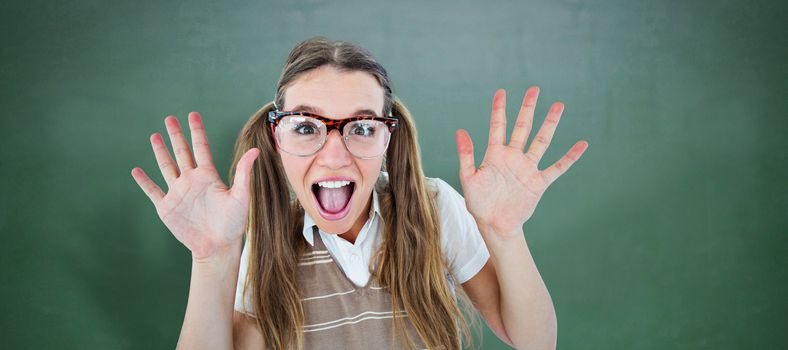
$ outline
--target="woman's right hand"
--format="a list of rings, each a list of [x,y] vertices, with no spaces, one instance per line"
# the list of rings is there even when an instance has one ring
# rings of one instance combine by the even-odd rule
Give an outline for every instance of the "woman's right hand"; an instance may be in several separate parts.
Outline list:
[[[165,123],[174,151],[177,163],[173,161],[161,135],[155,132],[150,139],[155,156],[168,187],[166,195],[138,166],[132,169],[131,174],[137,183],[152,201],[160,218],[173,235],[192,252],[193,258],[199,260],[209,259],[217,253],[224,251],[243,236],[249,213],[250,191],[250,175],[252,166],[260,151],[256,148],[249,149],[237,163],[232,188],[228,188],[221,179],[213,163],[205,130],[200,115],[196,112],[191,112],[188,118],[194,150],[194,158],[176,117],[172,116],[165,117]]]

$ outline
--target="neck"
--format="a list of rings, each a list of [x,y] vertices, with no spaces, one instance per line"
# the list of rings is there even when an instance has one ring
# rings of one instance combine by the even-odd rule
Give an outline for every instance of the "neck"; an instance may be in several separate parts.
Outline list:
[[[350,243],[355,245],[355,241],[359,234],[360,230],[354,232],[354,228],[350,230],[345,233],[337,235]]]

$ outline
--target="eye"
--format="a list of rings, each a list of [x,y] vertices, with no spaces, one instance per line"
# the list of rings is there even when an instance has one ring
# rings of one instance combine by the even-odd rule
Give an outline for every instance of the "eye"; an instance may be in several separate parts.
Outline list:
[[[317,129],[315,125],[312,123],[306,122],[302,122],[298,124],[292,129],[298,134],[303,135],[312,135],[316,133],[317,133]]]
[[[352,135],[358,136],[371,137],[375,135],[375,126],[370,123],[366,122],[358,122],[353,124],[350,131]]]

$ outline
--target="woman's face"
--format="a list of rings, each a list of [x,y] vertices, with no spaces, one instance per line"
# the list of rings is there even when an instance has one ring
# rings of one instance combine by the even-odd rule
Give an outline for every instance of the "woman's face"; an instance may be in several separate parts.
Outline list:
[[[331,130],[323,147],[314,155],[303,157],[294,155],[278,150],[290,185],[304,209],[315,221],[319,228],[327,233],[338,234],[353,242],[367,219],[370,208],[372,191],[381,169],[383,157],[372,159],[359,159],[350,154],[342,140],[338,130]],[[340,71],[328,64],[299,75],[285,90],[283,111],[307,111],[335,119],[344,119],[355,115],[362,110],[372,110],[379,116],[384,104],[384,96],[383,89],[371,74],[359,71]],[[343,182],[325,183],[338,180]],[[343,186],[347,180],[350,184]]]

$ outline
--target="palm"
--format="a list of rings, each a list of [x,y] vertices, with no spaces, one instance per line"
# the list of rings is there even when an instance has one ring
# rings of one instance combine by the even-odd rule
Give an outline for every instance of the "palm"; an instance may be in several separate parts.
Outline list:
[[[532,215],[535,207],[547,185],[538,170],[536,164],[525,156],[523,152],[506,146],[490,146],[483,162],[475,174],[464,181],[463,186],[469,211],[476,216],[483,218],[496,218],[502,222],[523,223]]]
[[[229,245],[241,238],[248,216],[249,201],[248,176],[257,153],[256,149],[249,150],[238,163],[235,176],[235,185],[230,189],[223,183],[212,162],[208,145],[201,119],[198,114],[194,113],[189,116],[195,150],[196,166],[176,119],[165,120],[175,151],[178,167],[176,167],[159,134],[153,134],[151,140],[156,157],[169,188],[166,194],[141,171],[132,170],[132,175],[153,202],[162,221],[175,237],[189,249],[195,258],[204,258]]]
[[[196,169],[179,177],[156,208],[159,215],[164,224],[176,237],[180,241],[192,251],[198,251],[207,250],[201,245],[225,245],[239,238],[243,231],[243,227],[248,216],[247,203],[243,203],[233,198],[228,189],[218,176],[215,171]]]
[[[577,143],[557,162],[543,171],[538,171],[538,163],[549,144],[563,110],[563,104],[557,103],[552,106],[545,121],[527,152],[523,150],[533,119],[533,113],[539,89],[534,87],[527,91],[509,144],[504,144],[506,132],[505,103],[505,92],[499,91],[495,96],[491,116],[490,139],[482,164],[476,170],[473,158],[473,144],[466,131],[460,130],[457,134],[458,153],[460,158],[460,178],[464,193],[467,207],[479,225],[499,234],[503,237],[518,230],[532,215],[536,206],[549,185],[570,167],[580,157],[587,147],[587,143],[583,141]]]

